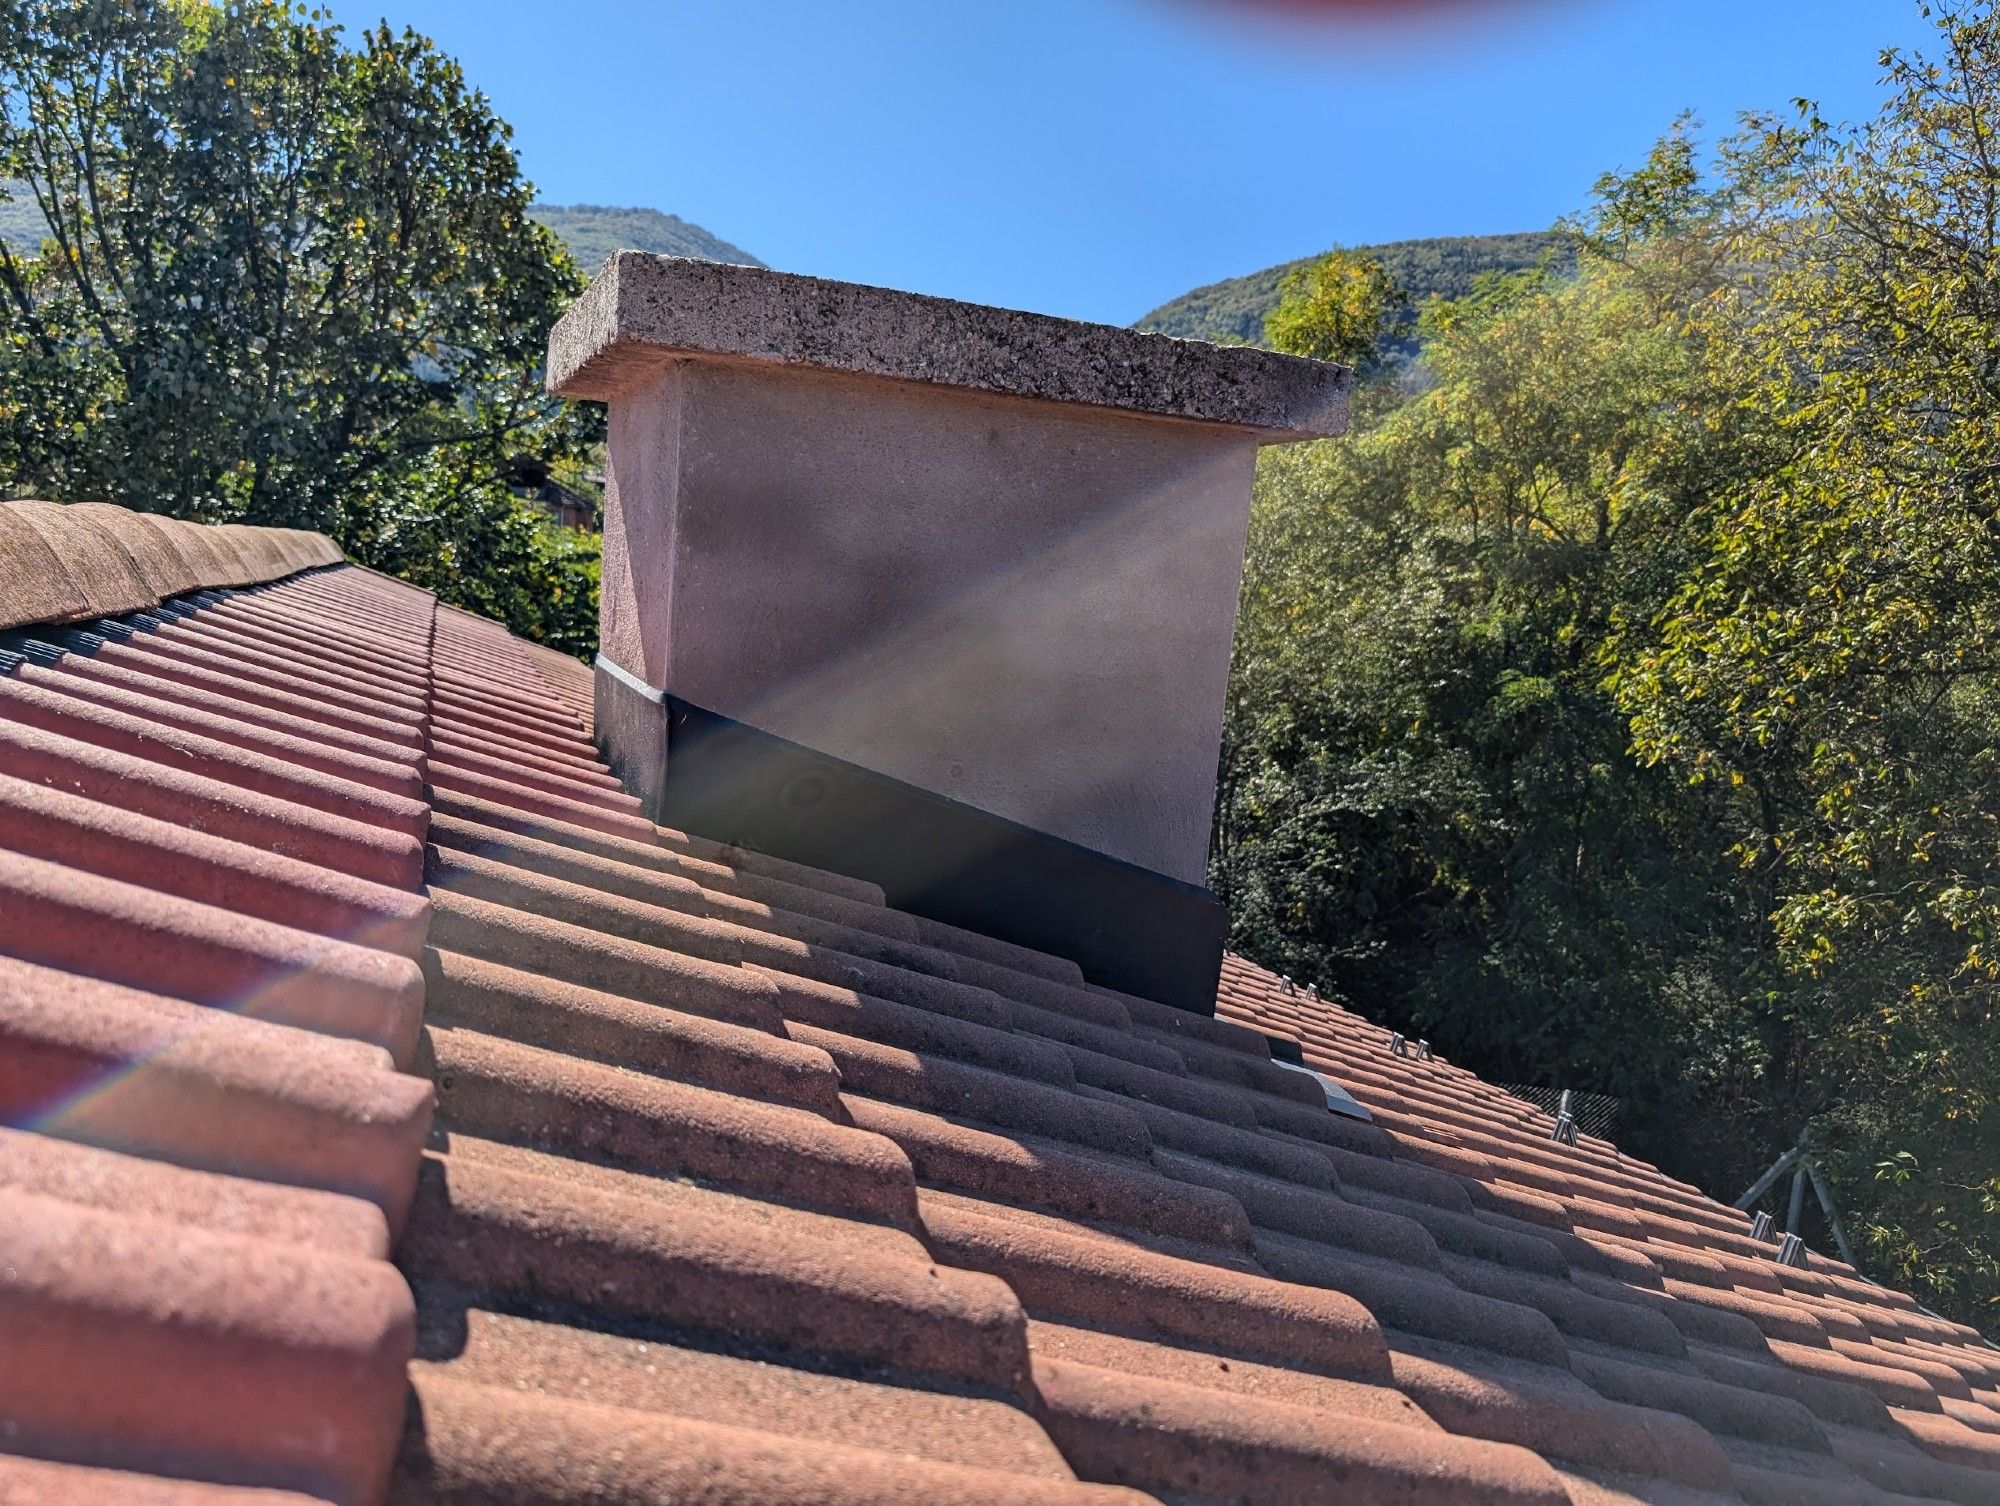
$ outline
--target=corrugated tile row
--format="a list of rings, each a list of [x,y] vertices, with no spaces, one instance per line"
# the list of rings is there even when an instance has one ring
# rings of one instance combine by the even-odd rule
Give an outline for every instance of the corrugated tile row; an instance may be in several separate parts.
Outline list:
[[[587,670],[395,582],[346,566],[234,589],[170,592],[141,607],[0,640],[0,1203],[0,1501],[267,1502],[1271,1502],[2000,1502],[2000,1352],[1827,1261],[1779,1268],[1743,1218],[1600,1142],[1552,1143],[1545,1117],[1445,1063],[1390,1055],[1386,1033],[1232,958],[1215,1020],[1087,986],[1071,964],[889,910],[873,887],[653,827],[595,756]],[[1272,1060],[1265,1036],[1286,1037],[1372,1111],[1372,1122],[1330,1113],[1317,1080]]]
[[[425,826],[423,706],[373,672],[376,657],[427,667],[434,611],[428,599],[355,570],[323,570],[330,544],[269,539],[254,573],[283,583],[216,592],[158,572],[128,514],[79,506],[36,525],[86,587],[80,599],[118,612],[0,637],[0,1122],[0,1501],[178,1502],[379,1499],[403,1422],[416,1310],[390,1253],[409,1212],[435,1094],[409,1070],[418,1044],[430,904],[420,891]],[[154,537],[224,542],[231,534],[186,526]],[[122,539],[128,589],[107,596]],[[103,518],[95,555],[74,536]]]

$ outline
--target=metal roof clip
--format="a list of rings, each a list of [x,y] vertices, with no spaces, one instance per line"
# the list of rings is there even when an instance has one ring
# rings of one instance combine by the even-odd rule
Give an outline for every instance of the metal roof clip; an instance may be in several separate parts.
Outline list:
[[[1787,1233],[1783,1237],[1776,1255],[1777,1264],[1804,1269],[1807,1264],[1806,1251],[1801,1237],[1794,1233]]]
[[[1579,1129],[1573,1110],[1572,1090],[1562,1090],[1551,1136],[1552,1140],[1573,1147],[1578,1143]]]
[[[1402,1033],[1397,1032],[1390,1035],[1389,1048],[1391,1054],[1400,1057],[1408,1056],[1408,1049],[1406,1039]]]

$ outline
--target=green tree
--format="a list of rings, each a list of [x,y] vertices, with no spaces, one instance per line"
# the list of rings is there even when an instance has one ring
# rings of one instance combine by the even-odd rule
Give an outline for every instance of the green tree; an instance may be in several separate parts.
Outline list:
[[[402,477],[393,492],[357,514],[347,548],[379,569],[437,593],[441,598],[508,624],[514,631],[587,660],[596,649],[600,538],[558,526],[536,511],[523,505],[495,478],[459,469],[469,463],[463,456],[445,449]]]
[[[1632,1104],[1628,1144],[1682,1159],[1694,1102],[1733,1096],[1743,1066],[1732,1035],[1756,923],[1708,826],[1709,793],[1627,757],[1627,720],[1603,686],[1599,654],[1617,603],[1657,601],[1675,582],[1679,521],[1717,476],[1753,462],[1743,435],[1695,417],[1724,405],[1687,318],[1714,291],[1714,263],[1680,248],[1717,209],[1691,182],[1694,149],[1684,131],[1668,138],[1641,172],[1607,184],[1603,210],[1579,231],[1579,271],[1565,278],[1546,268],[1487,280],[1470,298],[1423,311],[1426,389],[1403,400],[1386,372],[1363,394],[1354,438],[1267,457],[1259,478],[1223,765],[1213,882],[1232,909],[1237,945],[1292,972],[1376,1004],[1494,1075],[1616,1092]],[[1619,220],[1645,196],[1680,197],[1672,230],[1628,235]]]
[[[1409,302],[1380,260],[1358,253],[1336,249],[1287,273],[1279,286],[1279,304],[1264,318],[1264,342],[1275,350],[1351,366],[1364,372],[1379,364],[1383,339]]]
[[[1814,1124],[1877,1268],[1965,1314],[2000,1303],[2000,1041],[1995,1014],[2000,922],[2000,414],[2000,23],[1986,4],[1935,7],[1936,55],[1884,55],[1890,100],[1871,123],[1836,128],[1802,101],[1795,120],[1759,119],[1731,146],[1723,167],[1747,192],[1722,247],[1744,272],[1703,315],[1742,393],[1733,418],[1777,435],[1775,460],[1739,486],[1720,485],[1688,523],[1699,563],[1659,610],[1626,614],[1606,658],[1642,758],[1727,791],[1721,832],[1770,921],[1785,1007],[1766,1022],[1770,1093],[1783,1121]]]
[[[16,184],[48,226],[37,255],[0,247],[0,482],[17,493],[106,498],[191,518],[294,524],[325,529],[371,563],[370,541],[389,535],[378,515],[409,485],[467,487],[457,518],[497,517],[491,494],[510,454],[526,450],[554,457],[589,443],[588,419],[567,413],[542,392],[538,375],[547,331],[581,283],[555,236],[534,222],[507,128],[452,62],[417,34],[374,27],[349,43],[324,13],[256,0],[0,0],[0,183]]]
[[[2000,173],[1990,145],[2000,116],[2000,28],[1988,5],[1938,8],[1938,57],[1886,56],[1889,102],[1865,127],[1755,119],[1706,170],[1684,121],[1636,172],[1606,177],[1594,212],[1574,228],[1576,271],[1515,273],[1423,312],[1424,390],[1376,377],[1349,441],[1267,458],[1260,473],[1220,788],[1214,880],[1251,955],[1345,992],[1502,1078],[1602,1089],[1626,1100],[1620,1143],[1727,1197],[1810,1127],[1865,1268],[1968,1320],[1990,1322],[2000,1295],[2000,1032],[2000,797]]]

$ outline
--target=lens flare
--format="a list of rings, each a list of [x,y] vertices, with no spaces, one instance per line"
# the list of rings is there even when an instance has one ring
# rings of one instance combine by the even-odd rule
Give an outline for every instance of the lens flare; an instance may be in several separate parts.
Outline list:
[[[1476,24],[1483,29],[1498,21],[1543,12],[1562,4],[1564,0],[1161,0],[1179,8],[1197,12],[1211,19],[1234,20],[1261,31],[1277,27],[1295,31],[1364,32],[1379,34],[1412,31],[1435,32],[1441,27]]]

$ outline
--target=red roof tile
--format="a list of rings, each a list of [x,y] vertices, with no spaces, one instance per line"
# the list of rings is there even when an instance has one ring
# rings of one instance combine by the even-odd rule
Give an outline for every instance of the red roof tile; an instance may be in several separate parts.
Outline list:
[[[1212,1020],[1087,985],[1073,964],[889,910],[872,886],[651,826],[594,753],[587,671],[404,585],[347,565],[317,537],[196,528],[107,509],[0,504],[0,756],[0,1198],[0,1500],[263,1506],[321,1501],[1093,1502],[1136,1501],[2000,1503],[2000,1351],[1830,1260],[1780,1268],[1741,1216],[1597,1139],[1554,1143],[1548,1118],[1445,1062],[1392,1054],[1387,1031],[1232,957]],[[1286,1038],[1373,1117],[1332,1114],[1315,1079],[1272,1061],[1264,1036]]]

